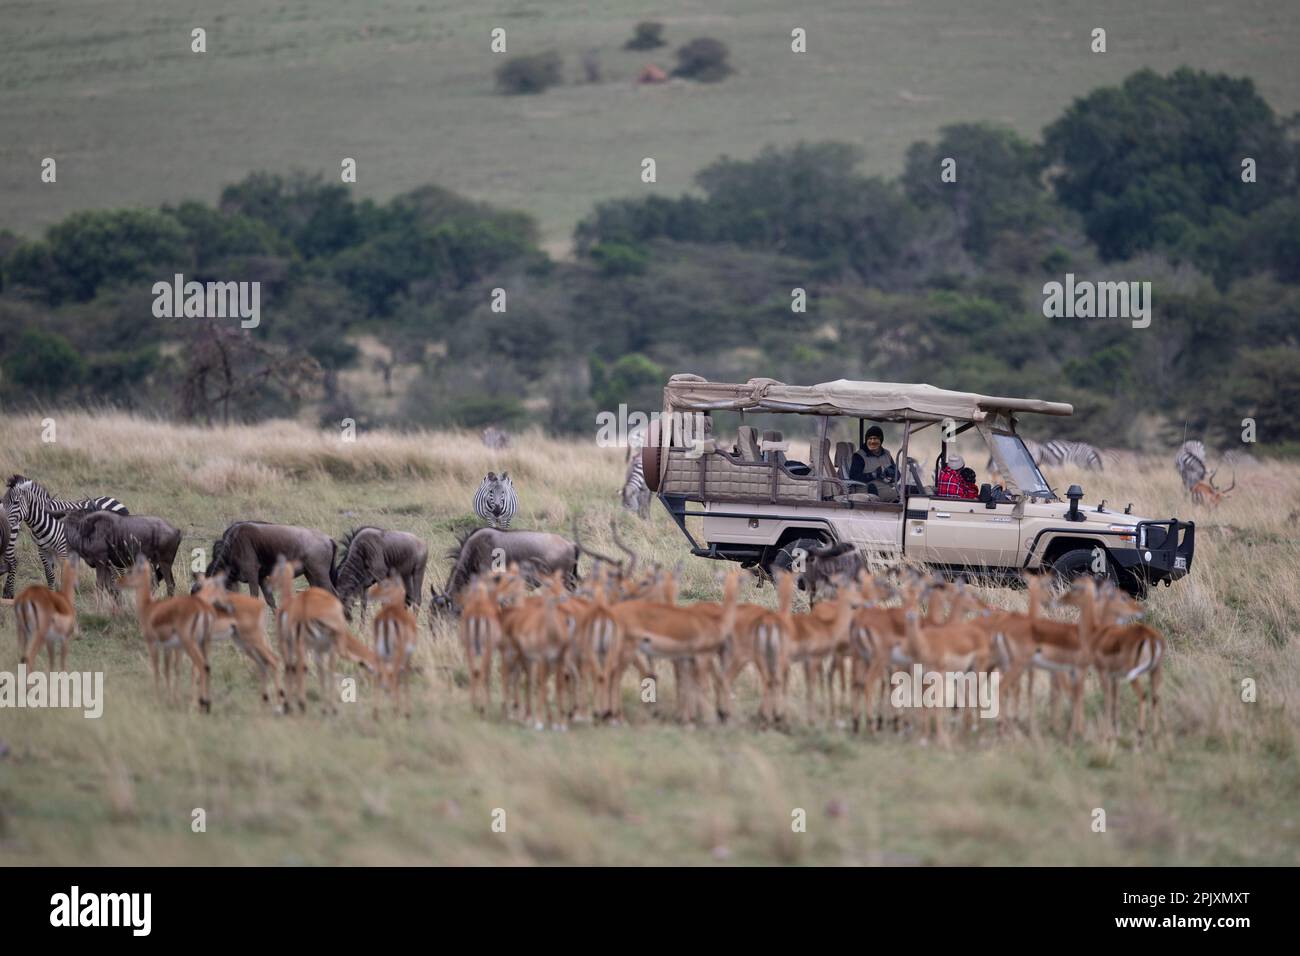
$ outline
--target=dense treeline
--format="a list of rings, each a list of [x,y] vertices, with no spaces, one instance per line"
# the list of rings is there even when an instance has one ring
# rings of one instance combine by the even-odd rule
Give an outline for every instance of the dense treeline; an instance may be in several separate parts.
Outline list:
[[[862,175],[855,147],[837,143],[803,144],[745,160],[722,158],[699,173],[697,194],[602,202],[576,227],[574,261],[554,261],[542,252],[533,220],[427,186],[382,204],[354,200],[348,188],[306,176],[255,175],[223,191],[219,204],[78,213],[31,241],[0,233],[0,395],[5,403],[108,402],[185,418],[248,420],[310,407],[323,419],[471,425],[535,421],[555,430],[590,430],[598,408],[657,408],[665,375],[681,369],[740,380],[759,374],[807,384],[844,375],[1072,400],[1079,411],[1063,432],[1110,444],[1138,444],[1189,430],[1226,443],[1254,416],[1264,450],[1300,441],[1300,341],[1300,160],[1295,119],[1279,119],[1249,81],[1182,70],[1164,77],[1145,71],[1077,101],[1033,143],[997,126],[965,124],[944,128],[933,143],[915,143],[897,180]],[[154,318],[151,285],[178,272],[195,281],[260,280],[263,322],[247,331],[231,320]],[[1070,274],[1095,281],[1151,281],[1152,323],[1142,330],[1119,318],[1045,318],[1042,286]],[[409,367],[394,401],[383,407],[340,383],[371,362],[389,386],[394,365]],[[381,342],[392,360],[378,360],[357,348],[362,336]]]

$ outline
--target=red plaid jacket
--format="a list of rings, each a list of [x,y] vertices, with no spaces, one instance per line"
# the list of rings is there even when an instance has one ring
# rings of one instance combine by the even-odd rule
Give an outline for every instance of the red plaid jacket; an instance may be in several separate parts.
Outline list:
[[[979,495],[978,488],[972,483],[965,482],[957,471],[945,465],[939,472],[936,494],[941,497],[972,499],[977,499]]]

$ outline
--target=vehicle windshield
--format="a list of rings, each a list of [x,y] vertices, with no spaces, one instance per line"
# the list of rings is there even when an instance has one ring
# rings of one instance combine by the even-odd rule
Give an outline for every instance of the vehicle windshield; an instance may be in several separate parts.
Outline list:
[[[1016,484],[1024,494],[1033,496],[1050,495],[1051,491],[1046,480],[1018,435],[995,433],[991,436],[997,458],[1004,462]]]

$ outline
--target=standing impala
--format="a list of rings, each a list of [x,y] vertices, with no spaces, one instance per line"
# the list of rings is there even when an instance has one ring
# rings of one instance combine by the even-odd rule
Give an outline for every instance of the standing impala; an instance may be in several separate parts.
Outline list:
[[[197,687],[197,700],[200,711],[210,712],[209,681],[210,667],[205,653],[216,612],[207,602],[193,595],[175,596],[155,601],[152,595],[153,571],[146,562],[137,562],[132,571],[123,578],[123,584],[135,589],[137,614],[142,634],[148,647],[157,691],[159,687],[158,655],[163,652],[163,668],[169,698],[175,700],[173,678],[179,652],[184,651],[191,661],[192,688]]]
[[[69,643],[78,633],[75,603],[75,593],[77,570],[76,563],[65,558],[61,562],[60,591],[53,591],[42,585],[34,585],[24,589],[13,602],[16,616],[20,663],[35,662],[42,645],[46,645],[49,667],[53,672],[55,647],[59,649],[61,671],[66,670],[66,657]]]
[[[373,622],[374,647],[377,660],[380,685],[387,685],[397,707],[401,708],[402,678],[409,670],[418,642],[417,619],[407,605],[407,593],[402,579],[394,575],[371,586],[367,592],[369,598],[380,600],[382,607]],[[406,714],[409,718],[409,691],[408,687]]]

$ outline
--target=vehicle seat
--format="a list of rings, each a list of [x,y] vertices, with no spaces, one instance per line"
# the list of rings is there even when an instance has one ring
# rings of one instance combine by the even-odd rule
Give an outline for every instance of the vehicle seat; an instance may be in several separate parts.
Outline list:
[[[835,471],[840,477],[845,479],[849,478],[854,450],[852,442],[837,442],[835,446],[834,463]]]
[[[786,461],[785,452],[773,450],[765,454],[764,460],[771,461],[778,465],[784,465]],[[784,440],[781,431],[769,430],[763,432],[762,439],[764,442],[775,443],[779,443]]]
[[[738,427],[737,438],[737,452],[741,460],[747,462],[758,462],[763,460],[758,445],[756,437],[756,429],[752,426],[743,425]]]

